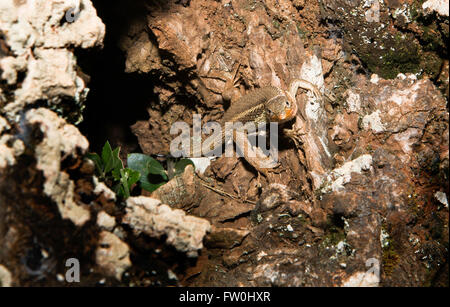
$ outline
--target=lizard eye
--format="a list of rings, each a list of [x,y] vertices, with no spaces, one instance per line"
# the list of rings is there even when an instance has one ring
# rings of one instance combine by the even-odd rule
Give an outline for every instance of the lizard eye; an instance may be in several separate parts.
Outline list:
[[[290,105],[290,102],[289,101],[285,101],[286,108],[287,106],[289,109]]]

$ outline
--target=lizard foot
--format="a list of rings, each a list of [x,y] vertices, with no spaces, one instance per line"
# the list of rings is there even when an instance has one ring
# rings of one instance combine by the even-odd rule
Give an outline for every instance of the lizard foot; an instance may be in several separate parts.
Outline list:
[[[284,129],[283,132],[284,134],[293,140],[297,148],[300,147],[303,142],[302,136],[306,134],[302,129],[293,127],[295,128],[291,129]]]

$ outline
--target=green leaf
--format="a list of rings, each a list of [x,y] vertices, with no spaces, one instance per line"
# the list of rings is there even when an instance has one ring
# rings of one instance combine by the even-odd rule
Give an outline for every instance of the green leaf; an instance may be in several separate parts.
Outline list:
[[[137,171],[132,170],[132,169],[127,168],[125,169],[120,169],[120,173],[121,179],[120,178],[121,186],[122,186],[121,191],[123,191],[124,197],[127,198],[130,196],[130,192],[132,185],[136,183],[138,181],[140,177],[140,173]]]
[[[141,183],[141,187],[149,192],[152,192],[158,189],[158,188],[168,182],[164,181],[164,182],[156,183],[157,184],[153,183],[145,184],[146,185],[142,184]]]
[[[123,165],[123,164],[119,156],[120,148],[121,147],[117,147],[113,152],[113,170],[119,170],[124,168]]]
[[[119,157],[119,155],[120,147],[118,147],[113,151],[108,141],[107,140],[102,150],[102,158],[104,166],[104,172],[105,174],[110,172],[114,170],[113,176],[117,181],[119,178],[119,170],[123,168],[123,166],[122,162]]]
[[[122,178],[126,177],[125,178],[128,180],[126,181],[129,189],[131,188],[133,184],[137,183],[141,176],[140,172],[128,168],[121,170]]]
[[[195,169],[195,166],[193,162],[189,159],[181,159],[175,164],[174,169],[175,169],[174,176],[176,176],[184,172],[185,168],[189,165],[192,165]]]
[[[162,176],[167,181],[167,175],[162,165],[158,161],[151,157],[144,154],[137,153],[133,153],[128,155],[127,163],[129,167],[134,170],[141,172],[141,174],[147,173]]]
[[[151,192],[155,190],[160,186],[164,184],[168,179],[167,175],[163,167],[158,161],[151,157],[144,154],[137,153],[133,153],[128,155],[127,162],[129,168],[140,173],[141,175],[139,181],[142,188],[146,190]]]
[[[106,173],[110,172],[113,168],[113,152],[111,147],[109,143],[109,141],[106,141],[104,146],[103,147],[101,155],[104,165],[104,172]]]
[[[122,170],[120,169],[113,169],[111,172],[112,175],[115,181],[120,181],[121,177],[120,171]]]

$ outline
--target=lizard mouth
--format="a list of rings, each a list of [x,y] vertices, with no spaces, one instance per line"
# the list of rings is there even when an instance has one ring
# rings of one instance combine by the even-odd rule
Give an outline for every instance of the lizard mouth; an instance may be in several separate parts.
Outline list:
[[[287,121],[291,119],[295,116],[295,111],[297,111],[293,108],[286,108],[276,119],[280,122],[282,122]]]

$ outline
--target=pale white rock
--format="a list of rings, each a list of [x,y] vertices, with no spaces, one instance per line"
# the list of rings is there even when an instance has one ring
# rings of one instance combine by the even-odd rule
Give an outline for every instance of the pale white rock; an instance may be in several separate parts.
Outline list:
[[[446,208],[448,208],[448,201],[446,193],[439,191],[437,191],[434,195],[436,199],[444,205],[445,205]]]
[[[81,105],[85,100],[88,90],[76,71],[76,60],[73,53],[68,47],[76,47],[87,48],[102,45],[105,32],[105,28],[90,0],[35,0],[31,1],[1,0],[0,5],[0,32],[4,34],[6,44],[14,55],[0,59],[0,79],[8,84],[14,84],[18,82],[17,77],[20,72],[24,73],[24,79],[21,84],[14,92],[14,101],[6,104],[4,110],[8,118],[16,120],[18,114],[27,104],[31,104],[38,100],[47,100],[50,105],[59,105],[62,101],[61,97],[72,97],[76,104]],[[74,18],[70,19],[70,9],[79,8],[79,14]]]
[[[6,56],[8,57],[1,58],[0,61],[0,67],[2,72],[1,77],[2,79],[6,80],[7,84],[11,85],[17,82],[17,78],[18,72],[23,71],[25,71],[27,66],[27,61],[25,57],[20,57]]]
[[[0,264],[0,287],[11,287],[12,285],[12,275],[8,269],[3,265]]]
[[[260,278],[262,278],[268,280],[272,283],[274,283],[278,278],[280,274],[279,270],[275,270],[273,266],[267,263],[263,263],[265,264],[261,264],[256,267],[253,273],[253,279]]]
[[[327,125],[328,121],[323,103],[320,98],[316,97],[311,91],[306,91],[307,98],[305,102],[305,112],[308,124],[308,132],[305,136],[305,148],[310,153],[307,158],[309,164],[319,166],[319,168],[326,168],[332,156],[329,149],[328,138],[328,129]],[[299,74],[299,78],[308,81],[316,86],[322,94],[324,91],[324,83],[322,65],[321,60],[315,55],[310,55],[303,63]],[[295,124],[295,128],[302,129],[304,124],[301,120],[297,119]],[[319,182],[314,182],[315,186]]]
[[[449,1],[447,0],[428,0],[422,4],[422,8],[425,12],[425,14],[429,14],[433,12],[437,12],[440,15],[449,17]]]
[[[378,287],[378,286],[380,282],[380,278],[376,274],[369,272],[356,272],[346,279],[343,282],[342,286],[345,287]]]
[[[171,270],[170,269],[167,271],[168,277],[170,280],[178,280],[178,278],[175,273]]]
[[[302,65],[300,75],[300,79],[306,80],[315,85],[322,93],[324,89],[324,83],[322,67],[322,63],[317,56],[313,55]],[[306,115],[315,122],[316,122],[324,116],[324,110],[320,103],[317,99],[312,93],[308,92],[309,99],[306,103],[305,108]]]
[[[103,40],[105,32],[105,27],[101,20],[97,15],[91,1],[87,0],[40,0],[26,1],[2,0],[0,6],[0,29],[8,29],[6,37],[6,42],[15,54],[19,55],[25,52],[33,46],[49,48],[64,48],[71,45],[86,48],[101,44]],[[70,19],[69,10],[76,8],[81,8],[77,17],[72,20]]]
[[[325,193],[332,191],[339,191],[343,190],[346,183],[350,182],[352,173],[361,173],[364,171],[369,171],[372,167],[372,156],[368,154],[365,154],[351,161],[347,162],[342,166],[331,171],[331,172],[327,177],[328,184],[321,190]]]
[[[417,75],[412,73],[408,73],[406,74],[407,78],[408,78],[415,81],[416,79],[417,81]]]
[[[10,166],[14,165],[16,162],[16,158],[22,154],[25,149],[23,142],[19,139],[14,139],[13,136],[7,134],[0,137],[0,169]],[[11,147],[6,144],[12,141],[13,143]]]
[[[359,94],[352,91],[349,91],[347,101],[348,111],[352,112],[356,112],[360,110],[361,106],[361,98]]]
[[[266,256],[267,256],[267,253],[264,251],[260,251],[257,255],[257,261],[259,261]]]
[[[399,133],[395,133],[394,138],[398,143],[401,147],[404,153],[409,154],[413,151],[413,147],[412,146],[419,141],[423,133],[423,131],[419,129],[413,128],[409,128],[404,131]]]
[[[95,188],[94,189],[94,194],[98,195],[103,194],[106,198],[106,199],[115,201],[116,199],[116,194],[108,187],[102,182],[100,182],[96,176],[93,176],[93,180]]]
[[[97,218],[97,225],[109,231],[112,231],[115,225],[116,225],[115,218],[103,211],[102,211],[98,213]]]
[[[376,110],[376,111],[368,115],[365,115],[362,120],[362,125],[365,130],[370,129],[376,133],[379,133],[385,131],[385,128],[381,120],[380,115],[380,110]]]
[[[74,198],[74,182],[70,179],[68,174],[61,171],[61,161],[64,156],[71,156],[76,157],[78,152],[85,153],[88,148],[88,141],[79,131],[75,126],[66,123],[63,119],[58,117],[53,111],[43,108],[29,110],[25,116],[25,127],[36,124],[43,134],[43,140],[35,147],[35,155],[37,162],[36,168],[42,171],[45,178],[44,189],[44,193],[55,201],[61,214],[64,219],[70,219],[75,225],[80,226],[90,219],[90,211],[82,205],[77,204]]]
[[[410,103],[415,101],[417,97],[418,93],[419,88],[420,90],[421,83],[415,83],[412,87],[404,90],[398,90],[394,92],[388,100],[389,101],[391,101],[395,103],[399,106],[403,105],[405,103]],[[406,80],[406,75],[405,78]]]
[[[10,125],[9,125],[7,120],[4,117],[0,116],[0,134],[5,130],[6,130],[10,129]]]
[[[96,258],[96,262],[108,275],[113,276],[120,281],[123,273],[131,266],[131,262],[129,256],[129,248],[127,244],[122,241],[115,235],[107,231],[102,231],[99,236],[98,247],[95,254]]]
[[[380,79],[378,75],[376,74],[372,74],[370,80],[370,82],[374,84],[378,84],[378,83]]]
[[[15,100],[4,107],[5,111],[14,114],[20,111],[24,105],[28,104],[40,99],[45,99],[55,106],[61,103],[61,97],[73,97],[76,103],[81,103],[87,96],[88,90],[85,86],[84,81],[76,74],[76,59],[72,52],[66,49],[47,49],[37,48],[33,51],[37,57],[28,59],[26,76],[22,83],[21,87],[15,90]]]
[[[397,78],[401,80],[405,80],[407,78],[405,74],[401,73],[400,72],[397,76]]]
[[[211,225],[207,220],[192,216],[187,215],[183,210],[177,209],[173,209],[154,198],[141,196],[137,197],[129,197],[127,200],[126,214],[121,222],[127,224],[132,228],[135,234],[144,233],[150,236],[159,238],[164,235],[167,237],[166,242],[175,247],[178,251],[186,252],[189,257],[196,257],[199,250],[203,248],[203,239],[207,232],[211,232]]]
[[[322,64],[321,60],[315,55],[313,55],[306,60],[301,67],[300,78],[309,82],[317,86],[318,89],[322,92],[323,92],[324,82]]]

